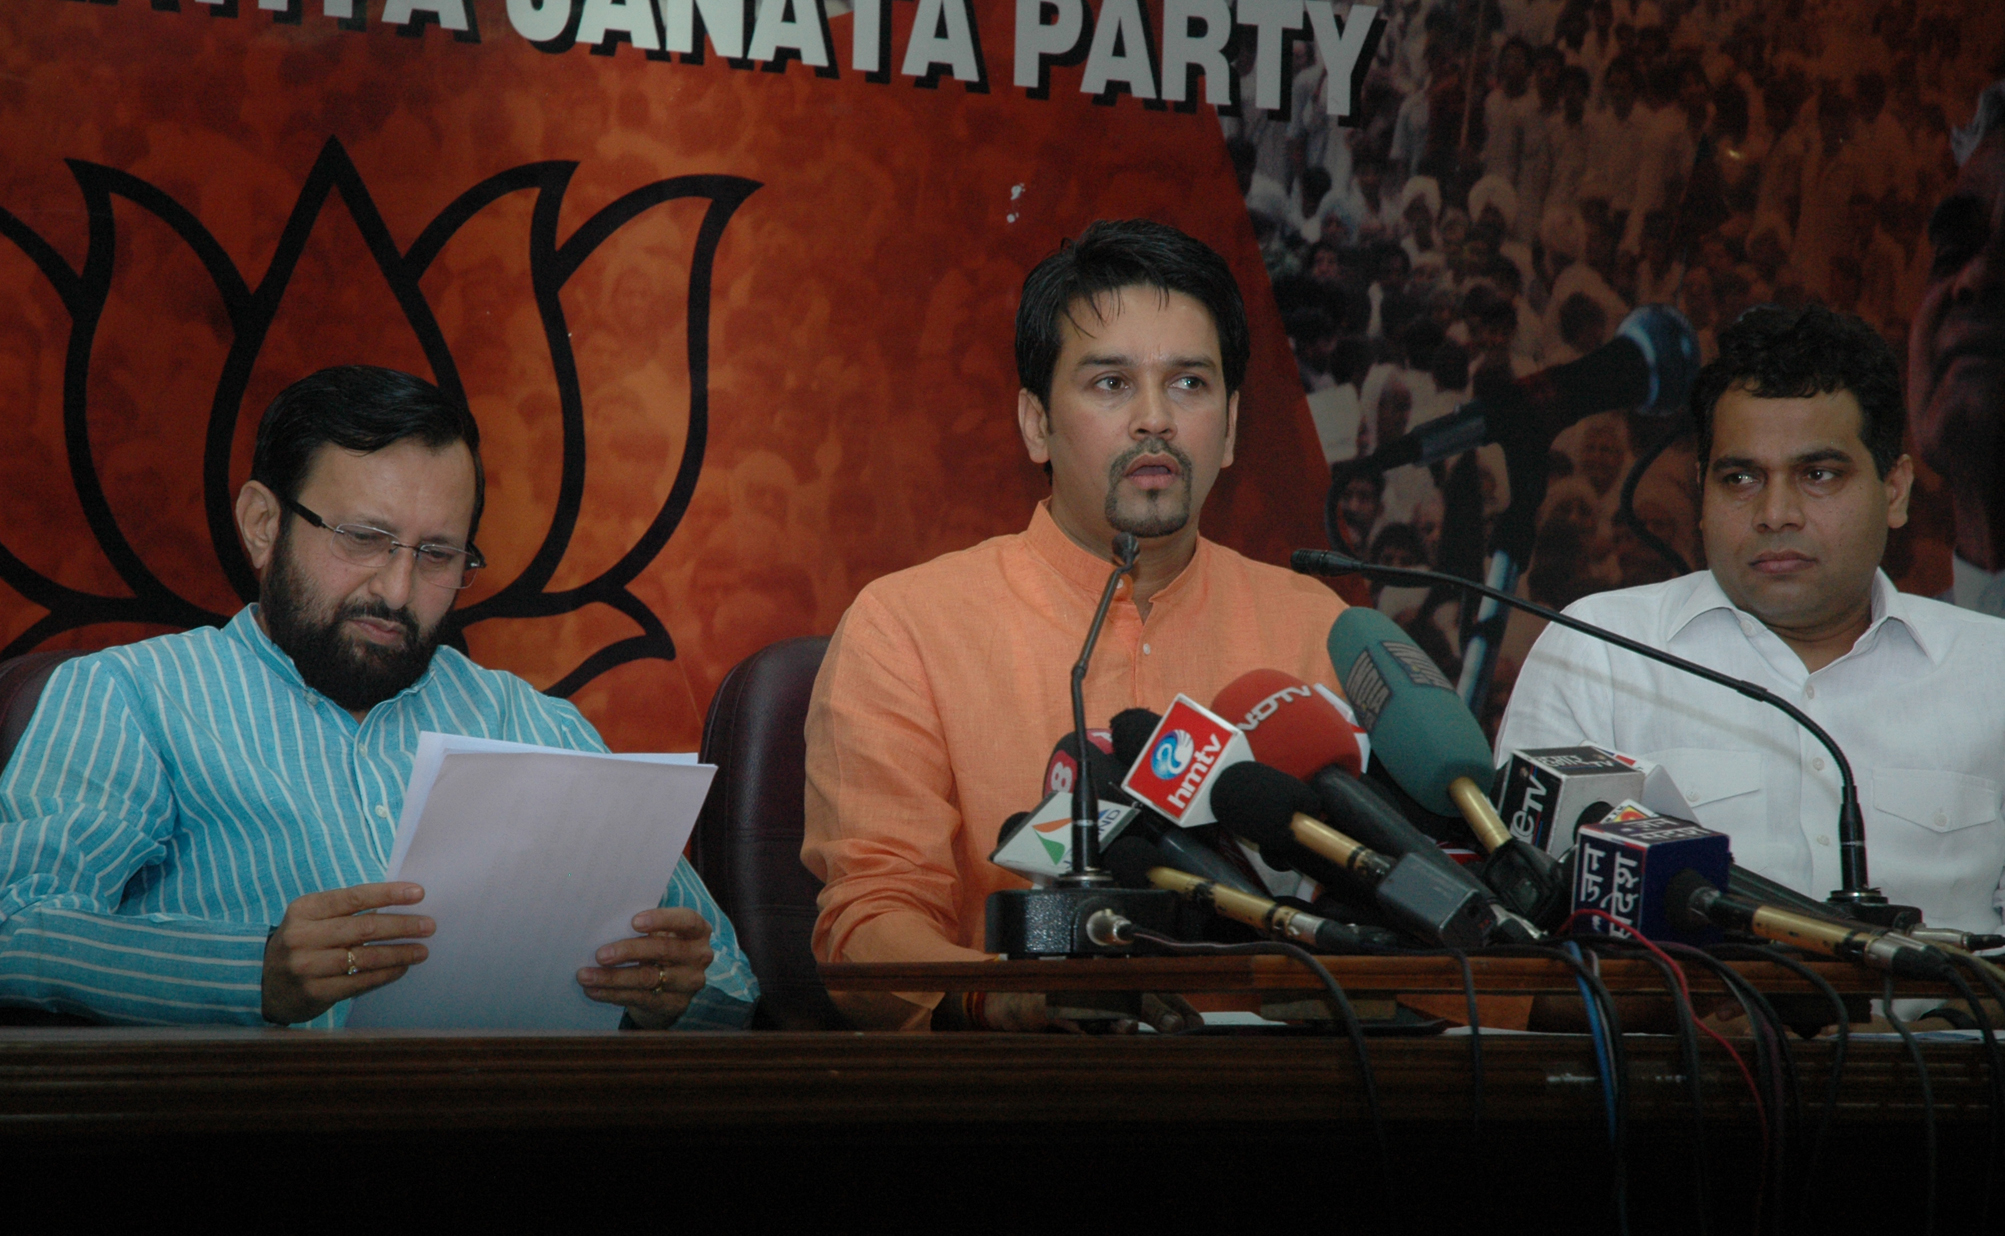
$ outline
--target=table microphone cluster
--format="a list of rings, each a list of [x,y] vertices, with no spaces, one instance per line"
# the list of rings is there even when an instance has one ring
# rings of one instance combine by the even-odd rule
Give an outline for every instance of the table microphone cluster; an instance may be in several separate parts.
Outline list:
[[[1131,708],[1098,734],[1087,729],[1081,684],[1118,579],[1133,567],[1133,539],[1125,537],[1072,677],[1074,731],[1060,740],[1047,767],[1044,803],[1005,826],[994,860],[1034,879],[1036,887],[998,892],[987,905],[987,947],[1010,957],[1091,957],[1135,952],[1151,938],[1240,942],[1255,934],[1329,953],[1530,944],[1574,925],[1582,909],[1603,911],[1601,875],[1512,833],[1489,796],[1496,773],[1480,727],[1436,665],[1386,617],[1370,609],[1347,609],[1330,631],[1328,652],[1346,698],[1275,670],[1253,670],[1222,689],[1208,707],[1181,695],[1163,715]],[[1728,931],[1915,978],[1942,978],[1950,966],[1936,944],[1972,949],[2004,941],[1941,931],[1906,934],[1858,909],[1859,898],[1817,902],[1731,865],[1723,837],[1678,820],[1630,821],[1621,812],[1581,821],[1582,845],[1628,847],[1608,861],[1650,871],[1619,907],[1625,922],[1648,923],[1666,939],[1703,944]],[[1466,828],[1477,862],[1458,861],[1441,833],[1443,821]],[[1688,843],[1701,835],[1717,845],[1717,861],[1687,861]],[[1304,550],[1297,568],[1330,567]],[[1863,853],[1851,870],[1863,879]]]

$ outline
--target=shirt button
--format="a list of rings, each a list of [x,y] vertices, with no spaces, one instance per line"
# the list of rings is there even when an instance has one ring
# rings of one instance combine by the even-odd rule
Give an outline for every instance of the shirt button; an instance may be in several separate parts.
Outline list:
[[[1832,844],[1829,835],[1819,835],[1816,839],[1817,843],[1828,847]]]
[[[1939,810],[1933,815],[1933,821],[1937,827],[1945,827],[1948,823],[1948,818],[1945,811]]]
[[[1149,655],[1152,651],[1151,647],[1147,642],[1141,645],[1141,650],[1144,655]]]
[[[1819,757],[1811,761],[1812,770],[1821,772],[1825,767],[1825,762],[1823,758]]]
[[[1814,685],[1806,685],[1805,690],[1805,697],[1813,700],[1816,696],[1816,690]]]
[[[378,817],[386,820],[391,816],[388,807],[382,804],[378,804],[374,809],[374,814]]]

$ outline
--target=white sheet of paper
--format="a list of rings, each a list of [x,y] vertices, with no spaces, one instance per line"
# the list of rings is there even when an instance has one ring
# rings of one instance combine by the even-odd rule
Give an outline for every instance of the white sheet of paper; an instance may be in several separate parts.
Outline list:
[[[386,878],[420,883],[427,896],[414,910],[436,919],[428,958],[397,981],[355,999],[346,1024],[356,1028],[611,1030],[618,1026],[622,1009],[588,1000],[574,978],[600,945],[632,936],[631,916],[660,902],[716,772],[690,754],[605,755],[426,732],[422,733]]]

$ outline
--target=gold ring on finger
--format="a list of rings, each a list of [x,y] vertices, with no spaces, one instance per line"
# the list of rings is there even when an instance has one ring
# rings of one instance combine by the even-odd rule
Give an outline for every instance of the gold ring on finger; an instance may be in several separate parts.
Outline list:
[[[653,994],[666,994],[666,984],[668,976],[668,971],[664,965],[656,962],[658,974],[657,981],[651,990]]]
[[[351,948],[345,950],[347,963],[346,974],[352,976],[358,973],[354,950]]]

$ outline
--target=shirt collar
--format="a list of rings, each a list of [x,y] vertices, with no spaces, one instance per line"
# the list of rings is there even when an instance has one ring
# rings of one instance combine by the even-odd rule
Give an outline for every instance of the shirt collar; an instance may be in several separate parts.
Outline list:
[[[1889,621],[1899,623],[1923,654],[1933,661],[1937,658],[1915,620],[1909,598],[1897,590],[1883,571],[1876,569],[1872,580],[1871,617],[1868,628],[1854,647],[1862,647],[1877,638],[1880,628]],[[1693,586],[1682,605],[1670,613],[1661,632],[1661,642],[1667,645],[1701,614],[1724,609],[1736,618],[1758,623],[1759,619],[1740,610],[1723,591],[1709,569],[1692,575]]]
[[[1051,500],[1047,497],[1037,504],[1023,537],[1030,548],[1071,584],[1096,597],[1104,587],[1115,561],[1110,550],[1106,556],[1097,556],[1081,547],[1057,525],[1049,510]],[[1172,598],[1187,588],[1187,581],[1199,576],[1210,551],[1210,543],[1200,536],[1192,559],[1181,572],[1152,598],[1152,604]],[[1126,596],[1132,584],[1125,576],[1117,596]]]

